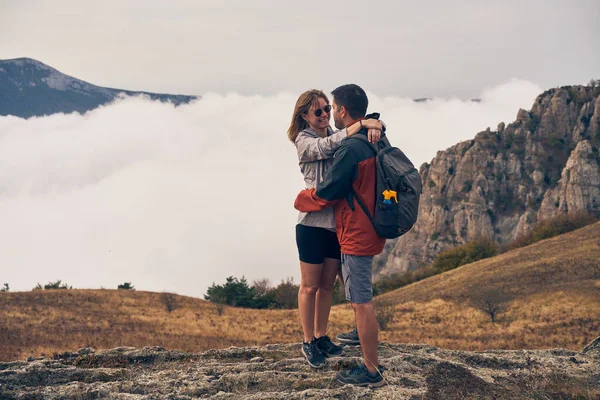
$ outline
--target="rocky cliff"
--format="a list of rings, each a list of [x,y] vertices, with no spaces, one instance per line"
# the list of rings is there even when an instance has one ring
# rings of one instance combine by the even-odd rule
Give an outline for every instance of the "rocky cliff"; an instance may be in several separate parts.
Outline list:
[[[0,60],[0,116],[11,115],[25,118],[36,116],[49,115],[55,113],[85,112],[110,102],[120,95],[126,95],[131,96],[144,95],[154,100],[169,101],[176,105],[189,102],[197,98],[195,96],[175,95],[131,91],[97,86],[64,74],[49,66],[36,60],[25,58],[6,60]]]
[[[546,91],[537,97],[531,111],[519,109],[516,120],[507,126],[501,122],[495,131],[488,129],[477,134],[473,140],[465,141],[437,154],[431,163],[422,165],[420,171],[424,184],[417,224],[409,233],[395,241],[389,241],[383,253],[378,257],[374,272],[376,279],[389,274],[413,270],[431,261],[439,252],[465,243],[479,236],[489,237],[500,243],[505,243],[526,232],[538,221],[561,214],[583,211],[600,216],[600,87],[582,86],[570,86]]]
[[[380,364],[387,370],[383,373],[388,384],[375,390],[342,385],[335,380],[335,372],[361,363],[359,348],[347,347],[345,356],[331,358],[327,369],[316,371],[311,369],[300,354],[299,344],[268,345],[261,347],[214,350],[196,354],[165,350],[159,347],[126,348],[98,351],[87,349],[57,355],[52,359],[32,359],[0,364],[0,399],[59,399],[64,400],[101,399],[194,399],[198,398],[235,399],[445,399],[487,398],[514,400],[536,398],[593,398],[600,394],[600,337],[580,352],[562,349],[540,350],[468,352],[444,350],[426,345],[380,344]]]

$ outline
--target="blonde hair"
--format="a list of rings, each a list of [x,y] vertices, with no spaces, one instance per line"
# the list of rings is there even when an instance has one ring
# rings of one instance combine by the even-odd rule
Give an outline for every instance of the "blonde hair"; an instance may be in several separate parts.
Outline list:
[[[329,101],[326,95],[320,90],[313,89],[305,92],[300,95],[296,103],[290,125],[287,132],[289,140],[294,143],[299,133],[308,127],[308,123],[302,118],[302,114],[308,113],[309,110],[312,104],[318,102],[318,98],[323,98],[329,105]]]

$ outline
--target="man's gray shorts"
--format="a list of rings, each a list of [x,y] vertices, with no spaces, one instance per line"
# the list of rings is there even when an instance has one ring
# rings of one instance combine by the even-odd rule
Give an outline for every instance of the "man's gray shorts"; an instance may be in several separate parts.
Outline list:
[[[373,298],[372,283],[372,268],[373,256],[358,256],[343,254],[341,256],[341,265],[345,288],[346,299],[352,303],[361,304],[371,302]]]

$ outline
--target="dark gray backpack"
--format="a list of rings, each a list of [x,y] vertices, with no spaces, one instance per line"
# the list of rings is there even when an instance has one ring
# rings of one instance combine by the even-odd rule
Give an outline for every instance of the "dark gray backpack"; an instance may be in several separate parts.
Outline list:
[[[390,239],[399,237],[409,231],[417,220],[420,196],[422,189],[422,183],[420,175],[412,163],[401,150],[390,145],[388,139],[382,138],[377,144],[370,144],[365,135],[358,134],[351,137],[361,141],[373,149],[376,155],[376,197],[375,212],[372,216],[367,207],[353,190],[352,194],[370,220],[376,232],[380,237]]]

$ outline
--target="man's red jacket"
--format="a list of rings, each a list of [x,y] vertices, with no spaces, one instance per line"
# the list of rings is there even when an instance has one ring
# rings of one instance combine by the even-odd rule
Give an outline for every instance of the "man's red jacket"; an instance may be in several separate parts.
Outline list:
[[[335,153],[333,164],[316,188],[302,190],[295,200],[294,207],[298,210],[304,212],[316,212],[331,206],[335,206],[336,232],[343,254],[359,256],[372,256],[381,253],[385,244],[385,239],[377,235],[369,219],[357,202],[353,199],[351,189],[363,201],[372,215],[374,214],[376,195],[376,164],[375,151],[368,144],[356,139],[349,138],[343,141],[340,147]],[[364,129],[356,135],[366,135],[368,130]],[[388,141],[384,136],[381,140]]]

